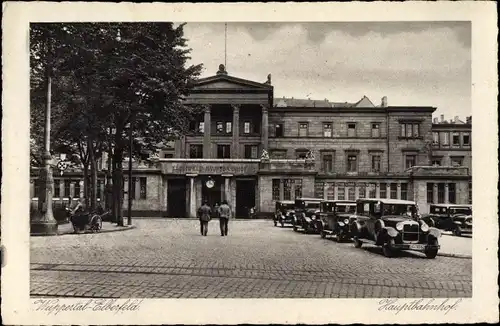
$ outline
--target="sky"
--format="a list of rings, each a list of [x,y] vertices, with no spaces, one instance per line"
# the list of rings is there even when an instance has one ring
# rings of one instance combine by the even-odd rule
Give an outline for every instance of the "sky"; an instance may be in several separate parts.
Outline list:
[[[387,96],[389,105],[430,106],[438,107],[433,116],[444,114],[446,120],[458,115],[462,121],[471,113],[471,22],[379,22],[247,23],[227,23],[227,69],[228,75],[265,83],[268,73],[272,75],[275,97],[309,98],[319,100],[327,99],[333,102],[356,102],[366,95],[375,105],[379,105],[382,97]],[[185,36],[191,49],[191,63],[204,65],[202,77],[215,75],[219,65],[224,63],[224,23],[187,23],[184,28]]]

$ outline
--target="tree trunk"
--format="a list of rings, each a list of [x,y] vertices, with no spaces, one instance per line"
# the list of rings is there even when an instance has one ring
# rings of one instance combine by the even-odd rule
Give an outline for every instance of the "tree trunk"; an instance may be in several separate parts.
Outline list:
[[[124,187],[123,182],[123,170],[122,166],[124,149],[121,132],[122,134],[122,130],[117,129],[116,135],[115,148],[113,158],[113,166],[114,164],[113,173],[113,216],[115,217],[116,221],[119,226],[123,226],[123,191]]]
[[[84,179],[83,190],[85,201],[86,206],[89,207],[88,187],[89,183],[89,164],[87,160],[83,165],[83,175]],[[77,194],[79,199],[80,195],[80,194]]]
[[[91,178],[90,183],[91,187],[90,188],[90,196],[91,194],[90,202],[90,206],[92,211],[96,210],[97,204],[97,165],[95,153],[95,147],[93,141],[89,141],[89,155]]]

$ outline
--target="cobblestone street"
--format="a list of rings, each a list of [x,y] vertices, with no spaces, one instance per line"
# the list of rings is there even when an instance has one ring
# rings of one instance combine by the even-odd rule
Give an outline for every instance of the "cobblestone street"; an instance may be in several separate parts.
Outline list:
[[[419,253],[402,253],[396,258],[385,258],[378,248],[367,246],[357,250],[351,243],[342,243],[321,239],[319,235],[307,235],[294,232],[289,228],[278,228],[273,226],[271,221],[231,221],[229,225],[229,237],[220,237],[217,220],[210,223],[208,237],[202,237],[199,232],[199,224],[197,220],[145,219],[134,221],[135,229],[120,232],[31,238],[31,295],[36,296],[118,297],[201,298],[317,298],[432,297],[470,297],[472,293],[472,260],[439,256],[434,259],[427,259]],[[473,241],[465,238],[459,241]]]

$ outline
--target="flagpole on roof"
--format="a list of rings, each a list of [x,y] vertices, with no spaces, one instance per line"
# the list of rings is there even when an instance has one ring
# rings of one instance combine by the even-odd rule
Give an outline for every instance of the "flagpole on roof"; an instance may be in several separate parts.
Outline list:
[[[224,63],[224,67],[225,66],[227,72],[227,23],[225,23],[225,48],[224,52],[225,56],[224,61],[225,59]]]

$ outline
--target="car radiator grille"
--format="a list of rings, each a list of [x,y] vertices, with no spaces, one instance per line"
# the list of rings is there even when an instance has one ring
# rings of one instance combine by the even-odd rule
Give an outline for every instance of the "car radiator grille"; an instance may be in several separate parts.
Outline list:
[[[419,225],[415,224],[416,225],[404,225],[403,231],[402,234],[402,239],[403,241],[414,242],[419,240]]]

